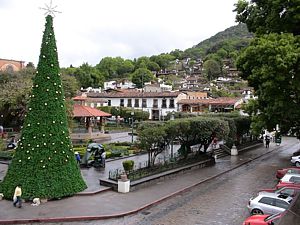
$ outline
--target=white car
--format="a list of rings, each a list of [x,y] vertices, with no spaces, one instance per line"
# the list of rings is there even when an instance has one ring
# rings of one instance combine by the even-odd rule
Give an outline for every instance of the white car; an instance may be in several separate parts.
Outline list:
[[[300,167],[300,155],[298,156],[293,156],[291,160],[291,163],[296,165],[296,167]]]
[[[300,183],[300,174],[296,174],[288,173],[284,175],[280,180],[280,182],[285,182],[296,183]]]
[[[265,192],[266,193],[261,193],[257,196],[250,199],[248,204],[247,206],[249,210],[249,211],[252,215],[259,214],[274,214],[284,212],[290,205],[293,199],[291,196],[278,196],[278,194]]]

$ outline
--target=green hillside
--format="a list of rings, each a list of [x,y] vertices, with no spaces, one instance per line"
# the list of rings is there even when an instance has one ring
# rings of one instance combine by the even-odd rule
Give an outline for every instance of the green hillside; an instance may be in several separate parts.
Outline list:
[[[245,24],[238,24],[218,33],[215,35],[205,40],[190,48],[185,50],[182,54],[183,58],[189,57],[190,58],[211,58],[218,59],[231,58],[234,60],[240,50],[248,45],[253,36],[248,30]]]
[[[253,36],[248,30],[246,25],[241,23],[241,24],[236,25],[226,29],[223,31],[219,32],[215,35],[197,44],[197,45],[193,47],[196,48],[208,49],[219,43],[232,39],[235,40],[248,40],[252,38]]]

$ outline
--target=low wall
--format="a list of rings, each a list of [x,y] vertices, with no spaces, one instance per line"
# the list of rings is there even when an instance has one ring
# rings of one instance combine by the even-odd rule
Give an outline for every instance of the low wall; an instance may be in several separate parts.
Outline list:
[[[111,135],[102,133],[103,132],[95,132],[91,133],[71,133],[70,136],[73,143],[82,142],[86,142],[88,140],[92,139],[94,142],[101,141],[111,140]]]
[[[161,181],[166,180],[178,175],[178,174],[182,174],[186,172],[194,169],[198,169],[213,165],[215,164],[215,162],[214,158],[212,158],[206,160],[188,165],[174,169],[157,174],[145,177],[138,180],[132,181],[130,184],[130,191],[133,191],[143,187],[151,185]],[[99,180],[100,184],[101,185],[110,187],[117,192],[118,188],[118,182],[116,181],[111,180],[107,178],[108,179],[101,179]]]

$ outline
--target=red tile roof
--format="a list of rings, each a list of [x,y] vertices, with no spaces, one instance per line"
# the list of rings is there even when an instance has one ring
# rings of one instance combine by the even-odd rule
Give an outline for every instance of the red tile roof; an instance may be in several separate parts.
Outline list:
[[[74,117],[109,117],[112,115],[108,113],[102,111],[88,106],[78,105],[74,105],[73,114]]]
[[[77,96],[73,97],[73,100],[76,101],[81,100],[85,100],[88,98],[85,96]]]
[[[106,93],[87,93],[88,97],[95,98],[95,97],[100,98],[142,98],[140,97],[148,98],[167,97],[171,97],[175,98],[181,93],[179,92],[150,92],[132,91],[129,91],[127,92]]]
[[[182,99],[178,101],[178,104],[203,104],[220,105],[233,105],[241,99],[242,98],[235,98],[223,97],[219,97],[221,98],[211,99]]]

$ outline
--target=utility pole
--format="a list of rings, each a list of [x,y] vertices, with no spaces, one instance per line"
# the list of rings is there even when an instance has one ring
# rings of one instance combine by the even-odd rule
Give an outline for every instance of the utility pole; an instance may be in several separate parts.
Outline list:
[[[134,111],[132,111],[131,114],[131,134],[132,138],[131,141],[132,145],[134,141],[133,139],[134,133],[133,134],[134,128],[134,119],[133,121],[134,117]]]

